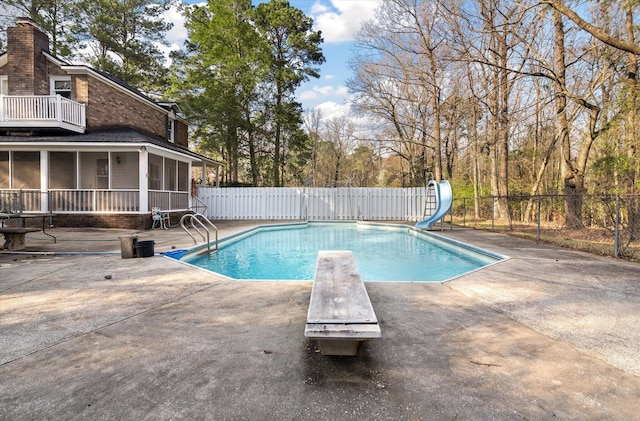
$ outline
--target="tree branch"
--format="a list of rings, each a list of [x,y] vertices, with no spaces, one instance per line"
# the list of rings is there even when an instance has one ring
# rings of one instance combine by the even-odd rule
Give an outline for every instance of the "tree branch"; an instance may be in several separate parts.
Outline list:
[[[602,29],[593,25],[581,18],[578,14],[568,7],[560,0],[541,0],[541,4],[546,4],[558,11],[571,20],[581,29],[586,31],[602,42],[617,49],[634,54],[640,55],[640,45],[628,42],[612,36]]]

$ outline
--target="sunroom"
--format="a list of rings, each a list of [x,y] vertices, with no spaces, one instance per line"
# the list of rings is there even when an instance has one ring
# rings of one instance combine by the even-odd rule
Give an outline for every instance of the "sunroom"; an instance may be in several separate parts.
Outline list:
[[[0,211],[15,213],[56,213],[56,224],[62,226],[68,225],[111,226],[116,225],[146,227],[151,207],[158,207],[167,212],[183,212],[194,207],[197,198],[192,195],[191,185],[192,171],[217,176],[219,163],[182,148],[170,148],[134,131],[121,133],[105,133],[75,136],[71,142],[69,136],[57,138],[45,137],[34,137],[22,138],[15,136],[4,138],[0,148]],[[113,217],[119,218],[120,222],[114,224]]]

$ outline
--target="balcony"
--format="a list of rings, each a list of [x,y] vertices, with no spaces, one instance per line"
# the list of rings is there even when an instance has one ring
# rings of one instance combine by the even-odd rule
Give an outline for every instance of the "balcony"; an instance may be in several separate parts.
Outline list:
[[[0,95],[0,128],[15,129],[60,129],[77,133],[84,133],[86,126],[86,120],[85,105],[76,102],[58,95],[52,96],[10,96]]]

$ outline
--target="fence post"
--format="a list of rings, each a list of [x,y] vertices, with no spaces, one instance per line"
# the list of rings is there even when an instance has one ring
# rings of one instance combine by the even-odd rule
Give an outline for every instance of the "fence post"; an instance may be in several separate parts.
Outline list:
[[[453,207],[449,213],[450,217],[450,230],[453,230]]]
[[[466,198],[463,198],[463,227],[466,227]]]
[[[540,241],[541,229],[541,197],[542,196],[538,195],[538,200],[537,219],[537,243],[538,245]]]
[[[495,219],[495,203],[496,197],[494,196],[492,196],[492,222],[491,227],[492,225],[491,232],[493,232],[495,231],[494,227]]]
[[[616,193],[615,220],[615,227],[614,250],[614,257],[618,258],[619,256],[619,226],[620,218],[619,199],[619,195],[620,194]]]

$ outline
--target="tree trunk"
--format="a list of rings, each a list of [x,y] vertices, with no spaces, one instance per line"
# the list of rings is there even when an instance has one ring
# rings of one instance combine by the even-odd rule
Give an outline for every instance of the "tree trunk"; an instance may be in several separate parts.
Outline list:
[[[442,151],[441,140],[440,117],[440,106],[439,89],[437,85],[435,64],[433,57],[431,57],[432,65],[432,83],[431,104],[433,116],[432,128],[434,139],[434,177],[436,182],[440,182],[442,179]],[[433,54],[432,50],[431,54]]]
[[[509,103],[510,89],[507,52],[507,35],[505,31],[498,33],[498,38],[500,49],[500,70],[499,68],[500,103],[498,119],[500,134],[498,148],[499,153],[498,160],[498,171],[499,213],[499,217],[508,221],[511,227],[511,216],[508,201],[509,192],[508,187],[509,136],[510,132],[509,111]]]
[[[420,138],[421,142],[418,151],[419,157],[418,155],[419,168],[416,172],[416,174],[411,174],[411,185],[426,185],[429,172],[428,169],[428,144],[427,127],[426,112],[422,109],[420,123],[422,128]],[[410,170],[413,166],[410,161]]]
[[[479,121],[475,104],[473,104],[474,109],[473,114],[474,118],[474,122],[472,127],[473,139],[474,156],[473,157],[473,183],[474,205],[474,215],[475,219],[480,219],[480,203],[479,182],[480,184],[479,175],[479,161],[481,154],[479,146],[479,140],[477,122]]]
[[[227,142],[228,160],[228,168],[229,180],[234,183],[238,182],[238,161],[239,157],[238,148],[238,142],[236,128],[229,125],[227,128]]]
[[[273,173],[273,187],[280,187],[280,179],[281,147],[281,133],[282,129],[281,124],[281,111],[282,97],[281,90],[278,83],[276,102],[275,122],[274,143],[274,150]]]
[[[546,172],[547,166],[556,143],[557,137],[554,136],[543,157],[533,182],[530,192],[530,197],[527,204],[524,216],[524,221],[528,222],[531,221],[531,214],[533,210],[534,198],[539,192],[543,177]],[[538,156],[541,140],[541,136],[539,128],[541,119],[540,94],[540,85],[536,83],[535,120],[534,143],[532,164],[532,168],[538,167]]]
[[[539,193],[539,189],[542,182],[543,177],[546,172],[547,166],[558,139],[555,135],[553,140],[547,149],[540,165],[530,192],[530,196],[534,196]],[[526,222],[531,220],[531,214],[533,207],[533,197],[528,200],[524,218]]]
[[[250,168],[252,180],[252,185],[256,187],[258,186],[259,176],[259,171],[258,167],[256,150],[255,145],[254,133],[251,125],[251,121],[250,110],[245,106],[245,121],[248,126],[247,133],[247,139],[249,148],[249,152]]]
[[[481,154],[479,143],[478,123],[480,120],[480,114],[476,102],[476,95],[474,91],[474,84],[473,75],[468,68],[467,76],[472,94],[471,99],[471,104],[472,110],[471,114],[473,119],[471,126],[473,147],[473,177],[474,211],[475,220],[480,218],[479,179],[479,161]]]
[[[638,76],[638,58],[634,53],[628,53],[629,62],[627,78],[628,83],[627,98],[626,145],[627,150],[628,168],[626,174],[626,185],[628,194],[636,194],[637,163],[635,163],[637,151],[638,138],[637,131],[637,108],[639,87],[637,78]],[[625,24],[627,36],[627,41],[631,43],[635,42],[633,8],[630,2],[626,4],[626,20]]]
[[[584,179],[578,175],[572,161],[569,128],[566,112],[567,101],[566,94],[566,76],[564,27],[562,14],[555,9],[553,13],[554,29],[554,64],[556,76],[556,131],[561,149],[561,177],[563,181],[563,185],[565,216],[565,227],[573,229],[580,229],[584,227],[582,220],[582,200]]]
[[[493,203],[493,210],[495,218],[510,221],[510,215],[508,207],[508,138],[509,134],[508,127],[508,101],[510,92],[508,79],[507,60],[508,47],[507,42],[507,27],[497,23],[497,11],[493,4],[482,4],[482,14],[484,18],[485,31],[488,37],[487,42],[487,52],[490,56],[491,63],[487,83],[488,98],[487,102],[490,115],[490,134],[491,144],[490,148],[491,168],[491,192],[493,197],[497,198]]]
[[[629,53],[628,87],[627,109],[628,109],[626,133],[626,143],[628,164],[628,168],[626,174],[626,193],[632,195],[636,194],[636,182],[638,167],[636,160],[638,140],[636,119],[637,113],[638,94],[640,90],[638,84],[638,59],[635,54]],[[631,198],[629,203],[628,222],[630,237],[629,241],[634,241],[637,237],[636,233],[640,233],[640,207],[634,206],[637,199]],[[628,42],[635,42],[633,9],[631,3],[627,3],[626,10],[626,21],[625,23]]]

